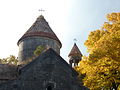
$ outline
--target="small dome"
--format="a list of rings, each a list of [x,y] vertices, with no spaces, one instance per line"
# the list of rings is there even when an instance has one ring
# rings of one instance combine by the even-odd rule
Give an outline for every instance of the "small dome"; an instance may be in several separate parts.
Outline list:
[[[68,57],[76,55],[78,55],[82,56],[82,54],[76,44],[75,42],[74,45],[68,56]]]
[[[74,67],[77,66],[78,66],[79,61],[83,60],[82,59],[82,54],[76,44],[75,42],[74,45],[68,56],[70,58],[69,61],[71,67],[72,67],[74,63]]]

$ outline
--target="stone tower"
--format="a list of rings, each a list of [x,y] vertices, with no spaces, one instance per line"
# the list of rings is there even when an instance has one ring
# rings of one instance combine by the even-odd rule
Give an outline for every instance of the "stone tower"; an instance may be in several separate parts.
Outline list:
[[[26,60],[32,57],[33,55],[34,57],[34,52],[37,47],[41,45],[47,47],[47,48],[51,48],[57,52],[59,55],[60,53],[60,49],[62,46],[61,42],[60,41],[50,27],[48,23],[44,18],[44,16],[40,15],[37,19],[33,24],[26,32],[18,41],[17,45],[19,46],[19,50],[18,57],[19,62],[25,61]]]
[[[70,58],[69,61],[69,62],[72,67],[72,64],[74,64],[74,66],[78,66],[79,61],[82,59],[82,54],[79,49],[77,45],[76,44],[75,42],[74,45],[70,52],[68,56]]]

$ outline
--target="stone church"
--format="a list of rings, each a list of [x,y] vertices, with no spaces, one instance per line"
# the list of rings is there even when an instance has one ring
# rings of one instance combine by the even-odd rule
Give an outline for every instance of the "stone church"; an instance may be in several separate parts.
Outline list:
[[[79,61],[81,60],[82,55],[79,49],[75,43],[69,55],[68,55],[70,59],[69,61],[70,63],[69,65],[60,55],[60,50],[62,46],[62,44],[45,19],[44,16],[40,15],[35,22],[25,33],[18,41],[17,45],[19,46],[19,52],[18,56],[19,64],[18,66],[13,66],[0,64],[0,67],[2,67],[2,69],[0,69],[0,90],[89,90],[81,84],[83,83],[81,82],[79,82],[77,76],[78,78],[78,74],[72,67],[74,63],[74,66],[77,66]],[[39,46],[44,46],[46,49],[40,55],[36,57],[35,58],[34,53],[35,49]],[[31,58],[33,58],[33,60],[27,64],[26,65],[22,65],[22,62],[24,62],[30,59]]]

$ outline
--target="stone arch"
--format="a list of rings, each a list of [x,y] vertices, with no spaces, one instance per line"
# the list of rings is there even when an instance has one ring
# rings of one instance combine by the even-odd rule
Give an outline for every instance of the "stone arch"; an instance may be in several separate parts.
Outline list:
[[[45,89],[49,90],[53,90],[53,87],[51,86],[47,86],[47,88]]]
[[[46,87],[46,90],[53,90],[55,86],[54,83],[48,83]]]

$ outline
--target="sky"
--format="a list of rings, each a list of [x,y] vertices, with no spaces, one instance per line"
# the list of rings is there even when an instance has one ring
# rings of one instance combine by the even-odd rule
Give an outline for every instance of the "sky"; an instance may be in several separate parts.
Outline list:
[[[4,58],[9,56],[10,55],[15,55],[17,58],[19,49],[17,45],[17,42],[20,38],[30,27],[35,21],[38,16],[41,15],[41,12],[37,11],[42,8],[46,11],[42,13],[46,20],[49,24],[52,29],[56,34],[62,43],[61,56],[67,61],[69,60],[68,55],[74,43],[74,38],[78,39],[77,40],[76,42],[79,48],[83,55],[88,55],[86,47],[84,45],[85,39],[86,41],[90,32],[100,28],[106,20],[106,15],[109,13],[116,12],[120,12],[120,0],[1,0],[0,3],[0,58]]]

